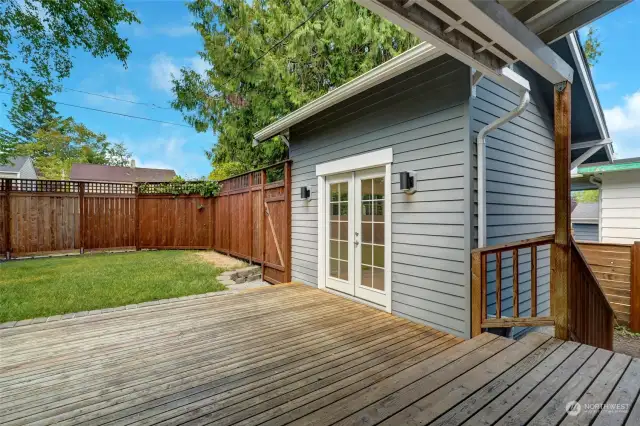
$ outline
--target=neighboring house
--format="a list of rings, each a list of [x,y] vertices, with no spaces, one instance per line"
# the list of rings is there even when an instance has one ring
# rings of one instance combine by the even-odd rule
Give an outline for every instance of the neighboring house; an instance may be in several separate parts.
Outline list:
[[[175,170],[164,169],[126,167],[86,164],[73,164],[71,169],[70,176],[70,180],[81,181],[104,182],[121,183],[152,182],[164,182],[172,180],[176,175]]]
[[[571,213],[571,221],[574,234],[574,238],[578,241],[588,241],[599,242],[599,203],[578,203]]]
[[[27,179],[37,179],[37,174],[32,160],[30,157],[20,156],[9,159],[10,163],[6,165],[0,165],[0,178]]]
[[[254,134],[257,143],[282,134],[289,143],[292,167],[292,279],[357,300],[453,334],[468,337],[471,332],[471,250],[478,246],[478,209],[476,137],[481,128],[517,107],[520,96],[486,77],[475,84],[471,67],[423,43],[306,105]],[[488,134],[486,152],[486,228],[487,246],[554,233],[554,173],[553,86],[520,62],[513,68],[531,84],[531,101],[523,115]],[[576,70],[572,90],[572,142],[576,144],[609,138],[604,119],[584,57],[575,33],[551,43],[552,49]],[[550,250],[548,246],[538,251],[538,316],[549,315]],[[529,285],[530,253],[520,251],[520,316],[526,316],[530,305]],[[508,316],[512,305],[510,256],[503,256],[502,314]],[[401,180],[408,176],[415,178],[415,192],[401,190]],[[588,161],[607,161],[612,153],[609,147],[598,152]],[[495,261],[488,265],[489,276],[495,278]],[[585,151],[581,148],[572,151],[572,161]],[[495,290],[489,290],[488,300],[495,304]],[[302,199],[308,188],[311,197]]]
[[[607,243],[614,243],[629,244],[640,240],[640,158],[630,158],[626,159],[615,160],[612,164],[606,163],[587,165],[578,168],[577,174],[572,176],[572,190],[600,189],[600,210],[595,222],[599,230],[600,242]]]

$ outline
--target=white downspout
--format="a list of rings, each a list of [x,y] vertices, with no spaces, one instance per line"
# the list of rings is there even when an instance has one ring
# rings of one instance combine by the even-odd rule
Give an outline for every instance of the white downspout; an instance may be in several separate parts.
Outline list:
[[[477,164],[478,168],[477,172],[478,186],[478,247],[482,248],[486,246],[486,159],[486,138],[487,134],[504,124],[521,115],[526,109],[530,101],[530,95],[529,91],[523,91],[519,104],[516,108],[505,115],[490,123],[481,129],[477,136],[477,152],[478,160]]]

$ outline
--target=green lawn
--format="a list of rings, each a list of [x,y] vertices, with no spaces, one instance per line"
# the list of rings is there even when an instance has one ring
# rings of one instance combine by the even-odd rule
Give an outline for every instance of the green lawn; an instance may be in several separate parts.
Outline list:
[[[154,251],[116,254],[103,254],[6,262],[0,264],[0,322],[40,317],[119,306],[153,300],[218,291],[226,288],[215,279],[223,270],[205,262],[193,252],[183,251]]]

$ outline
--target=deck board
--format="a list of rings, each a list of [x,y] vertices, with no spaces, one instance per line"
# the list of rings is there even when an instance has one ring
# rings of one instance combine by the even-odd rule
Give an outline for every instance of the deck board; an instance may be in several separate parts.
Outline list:
[[[250,425],[453,424],[583,424],[591,421],[599,425],[639,424],[640,360],[536,333],[515,341],[486,333],[468,341],[304,285],[287,284],[220,296],[180,301],[132,310],[0,330],[0,423],[10,425],[39,424],[75,425],[180,424]],[[575,417],[565,415],[565,407],[570,399],[589,404],[609,402],[629,407],[625,410],[584,412]]]

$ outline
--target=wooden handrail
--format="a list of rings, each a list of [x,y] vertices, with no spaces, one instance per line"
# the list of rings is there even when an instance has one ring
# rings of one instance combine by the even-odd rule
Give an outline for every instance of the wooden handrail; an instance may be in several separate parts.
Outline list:
[[[553,243],[555,238],[553,234],[547,235],[518,241],[516,242],[512,242],[481,248],[472,249],[472,253],[476,253],[493,254],[500,252],[517,249],[526,248]]]
[[[472,335],[475,336],[481,333],[483,328],[502,328],[520,326],[545,326],[554,325],[554,318],[550,316],[537,317],[537,246],[554,244],[554,235],[548,235],[525,240],[472,250]],[[520,258],[519,253],[520,249],[531,249],[531,308],[529,317],[521,317],[519,306],[519,286]],[[512,285],[513,291],[513,312],[511,317],[503,317],[502,306],[502,261],[504,252],[511,252],[513,261],[512,265],[513,273]],[[496,258],[496,307],[495,318],[488,318],[487,311],[487,257],[494,254]]]
[[[615,314],[606,297],[597,279],[575,240],[571,238],[570,279],[568,289],[569,307],[568,327],[571,340],[612,351],[613,341],[613,330],[615,319]]]

